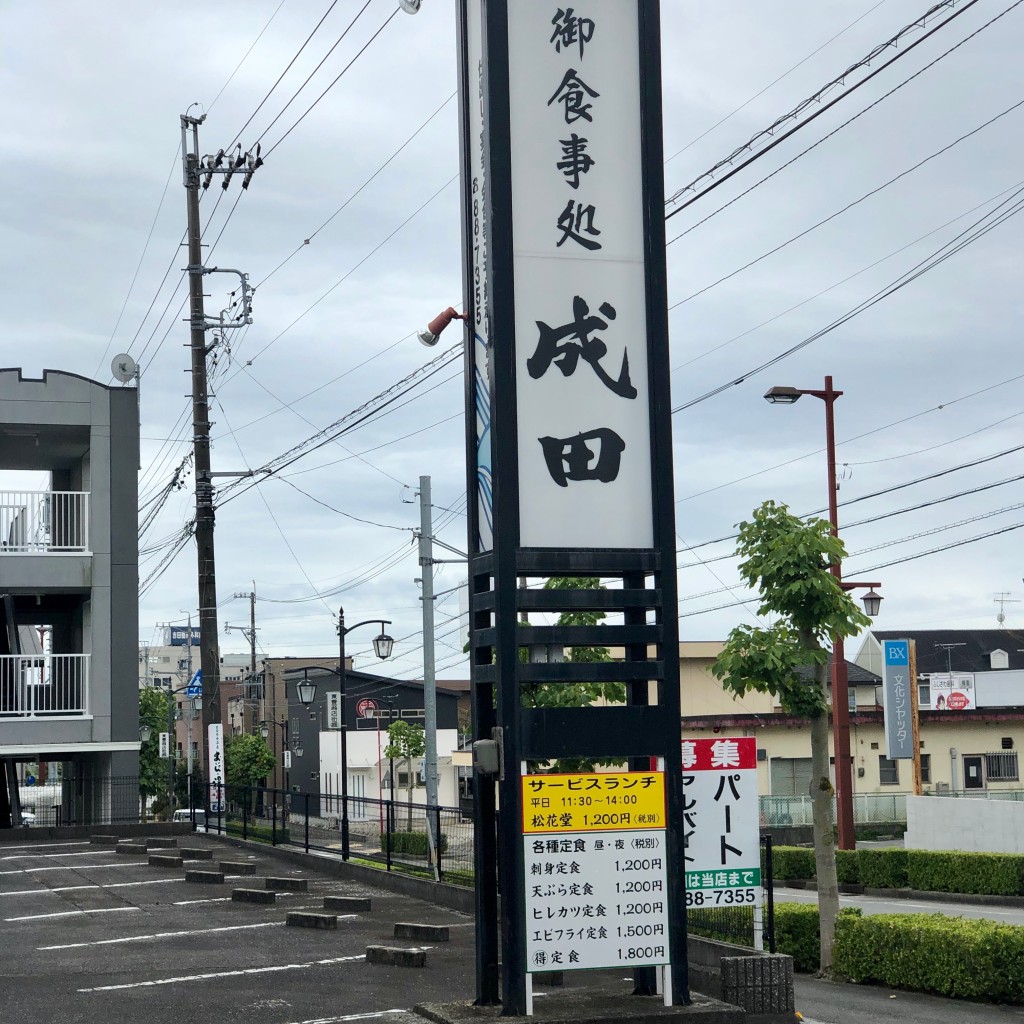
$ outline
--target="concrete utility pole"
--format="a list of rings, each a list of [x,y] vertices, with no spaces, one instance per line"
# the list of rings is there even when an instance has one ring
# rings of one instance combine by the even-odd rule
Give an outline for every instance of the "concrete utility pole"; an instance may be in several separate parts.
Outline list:
[[[253,583],[253,589],[249,594],[237,592],[232,595],[236,599],[247,599],[250,603],[250,623],[248,627],[225,624],[225,632],[238,629],[250,643],[250,667],[249,684],[244,695],[243,706],[243,731],[256,732],[259,719],[254,692],[256,681],[256,635],[255,612],[256,596]],[[251,709],[251,720],[247,731],[245,727],[245,708]]]
[[[218,630],[214,538],[214,509],[209,436],[210,430],[206,358],[210,351],[206,344],[206,330],[216,326],[222,330],[251,323],[251,292],[247,276],[236,270],[223,270],[238,275],[241,281],[241,315],[237,321],[207,320],[204,307],[203,276],[220,268],[206,268],[203,261],[199,207],[200,178],[204,189],[208,188],[215,174],[223,174],[222,187],[226,190],[234,173],[240,170],[245,174],[242,188],[247,188],[253,172],[263,163],[258,154],[242,153],[240,145],[229,153],[220,150],[215,156],[199,157],[198,129],[207,115],[195,118],[185,114],[180,116],[184,185],[186,189],[191,358],[194,464],[196,487],[195,531],[197,554],[200,627],[200,658],[203,688],[203,727],[201,741],[204,765],[208,763],[208,726],[221,722]]]
[[[436,806],[438,802],[437,731],[437,712],[434,647],[433,541],[431,499],[431,477],[422,475],[419,480],[420,519],[419,548],[419,562],[421,570],[421,589],[423,641],[423,671],[426,799],[429,806]]]
[[[203,279],[204,274],[199,206],[200,162],[198,147],[198,127],[206,118],[192,118],[186,114],[181,116],[182,144],[187,207],[188,268],[189,280],[194,463],[196,486],[195,534],[197,551],[199,614],[200,620],[200,661],[202,673],[203,692],[201,748],[203,752],[203,764],[207,762],[207,726],[221,722],[219,686],[219,660],[214,536],[214,516],[209,437],[210,430],[206,358],[206,320],[204,306]],[[187,145],[190,128],[192,145]]]

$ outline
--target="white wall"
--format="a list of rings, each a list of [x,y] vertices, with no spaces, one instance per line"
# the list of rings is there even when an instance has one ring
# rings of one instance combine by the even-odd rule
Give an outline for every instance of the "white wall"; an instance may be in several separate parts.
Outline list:
[[[906,799],[907,819],[905,846],[909,849],[940,850],[955,850],[971,852],[1024,853],[1024,803],[980,798],[918,797],[908,795]]]

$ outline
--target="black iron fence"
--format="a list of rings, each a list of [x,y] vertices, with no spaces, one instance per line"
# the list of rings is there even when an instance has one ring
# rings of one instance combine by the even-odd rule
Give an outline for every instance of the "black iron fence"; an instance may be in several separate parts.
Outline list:
[[[21,823],[26,826],[49,827],[84,825],[136,824],[144,820],[146,801],[139,791],[138,776],[65,775],[59,781],[19,787],[19,801],[21,809]]]
[[[201,812],[198,822],[212,832],[222,832],[277,845],[289,844],[342,856],[342,823],[346,806],[349,829],[349,859],[387,870],[429,875],[456,884],[473,885],[473,821],[458,808],[350,796],[345,799],[333,794],[306,794],[267,788],[222,787],[219,793],[214,783],[194,787],[192,806]]]

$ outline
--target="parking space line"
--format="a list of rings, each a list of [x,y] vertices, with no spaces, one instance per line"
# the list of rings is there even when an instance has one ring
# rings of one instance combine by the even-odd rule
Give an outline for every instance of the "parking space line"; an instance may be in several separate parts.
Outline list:
[[[90,848],[89,850],[77,852],[69,852],[54,854],[46,854],[30,853],[7,856],[0,857],[0,861],[5,861],[21,859],[50,859],[62,857],[92,857],[101,855],[106,851],[94,848]]]
[[[388,1009],[388,1010],[360,1013],[327,1018],[318,1018],[300,1022],[294,1024],[342,1024],[354,1021],[369,1020],[396,1014],[406,1014],[410,1011],[403,1009]]]
[[[19,874],[32,874],[57,871],[82,871],[101,868],[115,868],[148,867],[148,862],[128,862],[120,861],[107,864],[71,865],[50,866],[35,868],[6,870],[0,872],[0,876]]]
[[[220,978],[297,970],[356,961],[365,961],[365,954],[319,960],[309,962],[199,974],[112,985],[83,988],[76,990],[81,993],[125,990],[199,981],[214,980]]]
[[[183,906],[216,902],[232,901],[232,897],[219,897],[215,898],[211,898],[191,900],[177,901],[171,904],[177,906]]]
[[[75,842],[40,844],[30,844],[11,846],[4,844],[3,850],[31,850],[48,849],[69,846],[85,846],[90,844],[85,842],[77,841]],[[1,859],[11,859],[6,857]]]
[[[285,922],[277,921],[250,924],[218,927],[204,929],[176,931],[137,936],[121,937],[110,939],[36,947],[38,951],[62,950],[98,946],[157,940],[162,939],[188,936],[192,936],[251,929],[283,926]]]
[[[35,920],[51,918],[60,918],[88,914],[136,911],[142,909],[139,907],[132,906],[130,907],[120,907],[70,911],[45,914],[14,917],[4,919],[4,923]]]
[[[112,889],[126,887],[150,885],[165,883],[184,883],[184,878],[165,878],[159,879],[105,884],[88,884],[6,892],[0,892],[0,897],[46,894],[58,894],[64,892],[93,889]]]

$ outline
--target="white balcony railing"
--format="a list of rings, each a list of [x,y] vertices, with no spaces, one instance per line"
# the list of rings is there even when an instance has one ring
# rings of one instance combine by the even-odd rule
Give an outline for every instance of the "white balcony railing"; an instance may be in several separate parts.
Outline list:
[[[0,554],[29,553],[88,552],[88,492],[62,491],[0,491]]]
[[[0,720],[15,718],[49,718],[87,715],[89,711],[89,654],[61,654],[45,655],[0,655]]]

